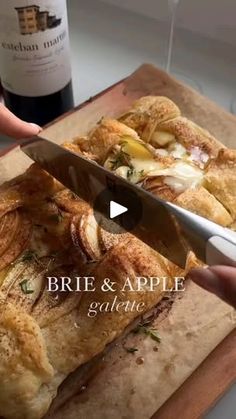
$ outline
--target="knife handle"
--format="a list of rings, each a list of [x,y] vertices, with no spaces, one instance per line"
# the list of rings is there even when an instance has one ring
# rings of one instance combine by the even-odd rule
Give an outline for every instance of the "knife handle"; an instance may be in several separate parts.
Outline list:
[[[217,236],[213,236],[207,241],[206,248],[206,262],[209,266],[216,265],[227,265],[231,266],[236,267],[236,245],[229,241],[221,237]]]

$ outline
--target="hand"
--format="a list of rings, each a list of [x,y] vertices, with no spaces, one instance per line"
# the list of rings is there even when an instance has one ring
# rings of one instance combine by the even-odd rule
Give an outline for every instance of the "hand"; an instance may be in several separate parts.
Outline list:
[[[28,123],[18,118],[12,113],[2,104],[0,102],[0,133],[11,137],[17,139],[29,137],[35,135],[37,135],[41,130],[41,128],[37,125],[33,123]]]
[[[214,266],[204,269],[198,268],[192,269],[187,276],[197,284],[208,291],[215,294],[220,298],[229,304],[236,308],[236,268],[227,266]]]

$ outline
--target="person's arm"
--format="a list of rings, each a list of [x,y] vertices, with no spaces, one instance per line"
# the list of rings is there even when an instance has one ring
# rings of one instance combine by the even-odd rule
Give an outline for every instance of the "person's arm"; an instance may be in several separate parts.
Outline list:
[[[225,301],[229,304],[236,308],[236,268],[227,266],[214,266],[204,269],[196,268],[198,269],[192,269],[187,276],[197,284],[208,291],[215,294],[220,298]]]
[[[24,138],[36,135],[40,132],[41,128],[37,125],[33,123],[28,123],[18,118],[12,113],[2,104],[0,102],[0,133],[16,139]]]

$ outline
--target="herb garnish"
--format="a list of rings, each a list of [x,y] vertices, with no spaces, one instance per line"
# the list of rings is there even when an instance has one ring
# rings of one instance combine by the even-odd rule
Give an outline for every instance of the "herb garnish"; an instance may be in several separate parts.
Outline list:
[[[132,347],[126,347],[124,348],[128,353],[132,353],[133,354],[138,351],[138,348]]]
[[[75,199],[74,200],[78,199],[78,197],[74,192],[70,191],[70,195],[71,199]]]
[[[104,118],[104,116],[102,116],[97,123],[97,125],[100,125],[102,122]]]
[[[62,221],[63,217],[63,215],[62,211],[58,208],[58,212],[50,215],[49,218],[52,221],[58,224]]]
[[[56,252],[52,252],[49,256],[53,258],[56,258],[59,254],[61,252],[58,251],[54,251]]]
[[[135,170],[132,166],[132,168],[129,168],[127,172],[127,178],[130,179],[133,175]]]
[[[144,177],[145,176],[145,172],[143,168],[142,170],[139,171],[139,175],[140,177]]]
[[[22,256],[20,260],[23,262],[28,261],[33,261],[31,260],[35,259],[35,252],[31,250],[27,250]]]
[[[28,249],[29,250],[26,250],[24,254],[23,254],[19,260],[21,262],[34,262],[38,264],[40,266],[44,268],[45,265],[44,264],[39,258],[36,252],[32,250]]]
[[[43,265],[39,259],[38,256],[35,251],[28,249],[22,256],[20,259],[21,262],[34,261],[38,264],[42,266],[43,266]]]
[[[133,169],[133,165],[131,163],[131,158],[129,154],[125,152],[121,149],[114,157],[114,160],[111,161],[112,166],[111,169],[114,170],[115,170],[122,166],[127,166],[131,168],[129,169]]]
[[[21,281],[19,285],[20,285],[21,289],[24,294],[30,294],[34,293],[34,290],[29,288],[28,289],[29,281],[30,280],[26,279],[22,281]]]
[[[152,329],[154,328],[149,328],[145,325],[139,324],[133,331],[133,333],[143,333],[149,336],[155,341],[159,343],[161,342],[161,339],[157,331],[158,330]]]

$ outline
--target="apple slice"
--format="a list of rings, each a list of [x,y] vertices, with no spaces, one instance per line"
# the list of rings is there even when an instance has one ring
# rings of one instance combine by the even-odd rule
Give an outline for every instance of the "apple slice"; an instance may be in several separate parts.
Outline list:
[[[98,260],[101,258],[102,254],[98,238],[98,225],[94,217],[92,209],[90,208],[81,216],[75,216],[72,221],[71,229],[72,235],[72,240],[76,247],[80,247],[87,257],[91,260]]]
[[[105,253],[122,241],[131,235],[128,233],[121,227],[112,221],[102,217],[99,227],[98,232],[99,238],[99,242],[103,253]]]
[[[126,136],[122,137],[122,151],[123,151],[128,154],[131,158],[146,159],[152,159],[153,157],[152,153],[150,151],[146,146],[145,144],[140,141],[138,141],[129,136]]]

